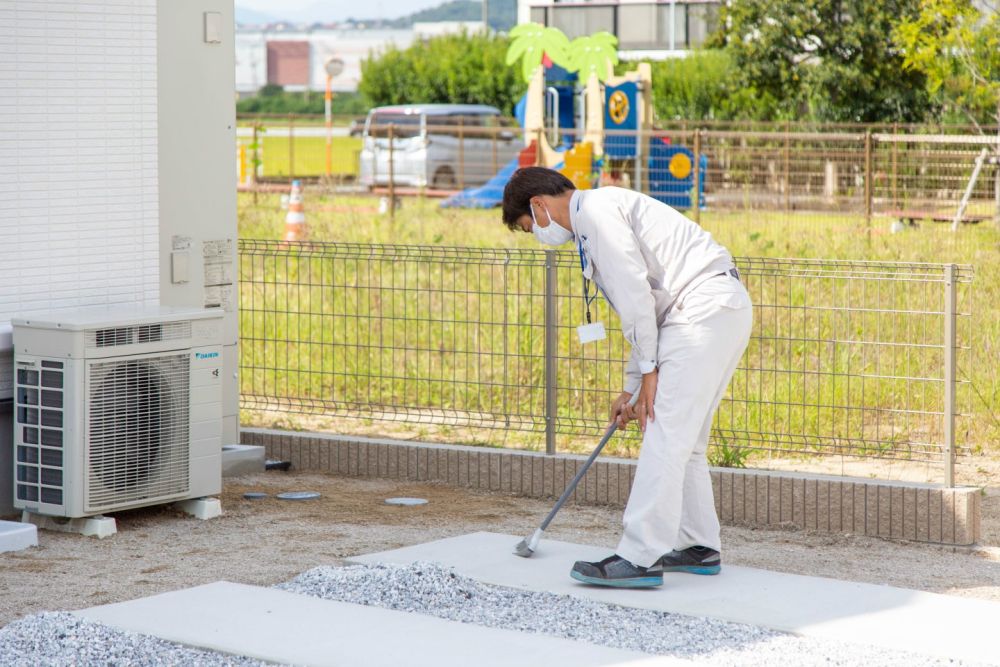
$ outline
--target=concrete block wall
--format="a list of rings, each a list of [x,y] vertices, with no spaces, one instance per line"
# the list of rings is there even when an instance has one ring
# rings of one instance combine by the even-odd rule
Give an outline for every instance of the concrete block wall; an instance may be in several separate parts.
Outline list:
[[[970,487],[948,488],[925,484],[716,467],[711,471],[717,512],[723,524],[792,528],[953,545],[972,545],[980,536],[980,489]],[[260,429],[242,429],[242,444],[265,445],[267,458],[291,461],[293,470],[324,472],[349,476],[441,483],[539,498],[557,497],[584,463],[585,456],[545,454],[511,450]],[[634,460],[603,458],[596,461],[575,491],[572,502],[625,506],[635,474]]]

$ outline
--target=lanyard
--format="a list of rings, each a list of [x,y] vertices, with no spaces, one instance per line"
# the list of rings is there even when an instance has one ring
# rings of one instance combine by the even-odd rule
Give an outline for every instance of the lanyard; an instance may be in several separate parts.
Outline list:
[[[583,295],[585,303],[586,313],[586,323],[590,324],[592,320],[590,307],[591,303],[595,300],[598,295],[598,291],[595,286],[595,293],[590,295],[589,290],[591,281],[584,276],[583,279]],[[585,271],[587,264],[586,256],[582,247],[582,241],[578,240],[578,250],[581,266],[581,272]]]

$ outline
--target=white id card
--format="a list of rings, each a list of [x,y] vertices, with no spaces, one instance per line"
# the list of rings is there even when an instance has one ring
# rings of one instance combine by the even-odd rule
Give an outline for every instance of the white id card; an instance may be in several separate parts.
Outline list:
[[[598,322],[582,325],[577,327],[578,336],[581,344],[585,344],[602,340],[606,338],[606,332],[603,323]]]

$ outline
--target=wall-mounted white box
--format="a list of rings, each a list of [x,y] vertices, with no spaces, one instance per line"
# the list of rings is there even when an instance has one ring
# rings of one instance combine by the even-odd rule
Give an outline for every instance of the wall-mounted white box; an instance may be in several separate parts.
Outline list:
[[[218,44],[222,42],[222,14],[218,12],[204,12],[204,42],[211,44]]]

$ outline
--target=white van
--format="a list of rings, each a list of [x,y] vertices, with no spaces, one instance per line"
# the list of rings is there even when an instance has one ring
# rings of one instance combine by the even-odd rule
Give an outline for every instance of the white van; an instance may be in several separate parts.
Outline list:
[[[524,148],[516,129],[505,126],[499,109],[484,105],[422,104],[379,107],[370,110],[365,124],[360,161],[359,182],[367,186],[384,186],[389,184],[389,128],[391,124],[394,139],[392,149],[394,185],[450,190],[482,185]]]

